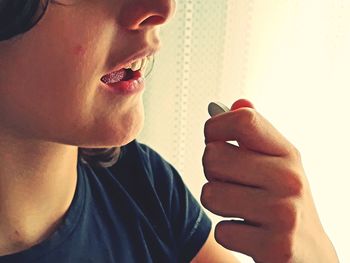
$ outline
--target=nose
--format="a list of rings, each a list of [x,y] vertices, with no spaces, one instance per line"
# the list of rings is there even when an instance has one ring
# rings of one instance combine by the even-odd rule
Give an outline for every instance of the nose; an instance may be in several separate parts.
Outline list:
[[[119,20],[119,24],[124,27],[130,30],[138,30],[142,29],[146,27],[150,27],[163,24],[167,22],[173,16],[175,12],[176,6],[175,0],[125,0],[122,8],[120,12]]]

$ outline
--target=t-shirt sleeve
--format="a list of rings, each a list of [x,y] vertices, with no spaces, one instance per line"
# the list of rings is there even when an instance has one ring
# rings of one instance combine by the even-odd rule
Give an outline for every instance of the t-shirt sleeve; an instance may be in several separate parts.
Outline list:
[[[207,215],[184,183],[179,174],[172,166],[173,182],[171,204],[170,219],[172,222],[173,230],[177,239],[177,241],[182,261],[180,262],[190,262],[196,255],[204,244],[208,237],[211,227],[211,222]]]
[[[168,162],[152,149],[148,148],[152,172],[154,176],[154,185],[166,214],[167,214],[173,233],[181,262],[190,262],[196,255],[202,247],[207,239],[212,226],[212,224],[205,212],[185,184],[177,170]]]

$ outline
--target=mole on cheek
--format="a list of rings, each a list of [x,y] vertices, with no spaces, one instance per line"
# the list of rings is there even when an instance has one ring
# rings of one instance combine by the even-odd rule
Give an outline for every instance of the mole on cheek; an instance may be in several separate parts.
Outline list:
[[[73,48],[73,53],[78,56],[83,56],[85,54],[86,50],[82,45],[78,45]]]

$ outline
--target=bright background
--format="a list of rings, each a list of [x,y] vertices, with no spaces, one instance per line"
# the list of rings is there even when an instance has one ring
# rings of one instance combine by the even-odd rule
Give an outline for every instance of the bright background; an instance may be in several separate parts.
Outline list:
[[[348,102],[350,95],[350,0],[216,0],[210,1],[178,0],[176,14],[172,21],[163,27],[161,33],[162,49],[156,59],[155,67],[151,76],[147,81],[147,88],[144,95],[146,114],[146,120],[144,128],[138,139],[152,147],[175,166],[194,195],[199,200],[202,185],[206,182],[201,163],[204,146],[203,126],[208,117],[207,106],[210,101],[220,101],[229,106],[239,98],[246,98],[252,101],[257,109],[301,151],[304,166],[322,223],[336,248],[341,262],[350,262],[349,236],[350,164],[350,127],[349,120],[350,106]],[[236,253],[242,263],[253,262],[250,258]],[[215,224],[220,218],[208,212]]]

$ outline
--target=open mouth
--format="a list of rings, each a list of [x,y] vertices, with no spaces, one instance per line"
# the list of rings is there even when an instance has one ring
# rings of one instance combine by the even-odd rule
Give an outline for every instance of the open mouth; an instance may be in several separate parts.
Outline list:
[[[149,56],[151,57],[146,57],[129,65],[128,67],[110,73],[105,75],[101,78],[101,81],[106,84],[111,84],[116,83],[122,81],[127,81],[137,79],[140,77],[143,77],[145,73],[147,68],[151,65],[151,71],[153,66],[154,60],[154,56]],[[146,78],[149,73],[151,72],[149,71],[146,76]]]
[[[113,72],[109,74],[105,75],[101,78],[101,81],[106,84],[114,83],[122,81],[127,81],[132,79],[135,77],[135,73],[133,70],[129,69],[121,69],[121,70]]]

